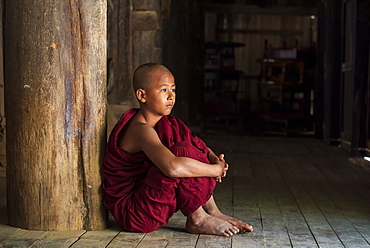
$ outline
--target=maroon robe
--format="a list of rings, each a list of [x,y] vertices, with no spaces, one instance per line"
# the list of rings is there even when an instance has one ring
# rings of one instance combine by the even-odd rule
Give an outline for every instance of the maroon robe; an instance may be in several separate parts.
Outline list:
[[[192,213],[207,202],[213,193],[216,182],[214,178],[201,177],[191,178],[172,178],[165,175],[151,162],[144,152],[129,153],[118,147],[118,141],[125,131],[131,118],[137,113],[138,109],[130,109],[121,118],[112,131],[107,145],[104,163],[102,168],[104,197],[104,204],[114,217],[121,228],[126,231],[143,232],[151,232],[168,222],[173,213],[179,210],[186,216]],[[209,163],[208,157],[209,151],[205,143],[197,137],[193,136],[188,127],[180,120],[172,116],[163,116],[155,128],[162,143],[172,151],[176,156],[189,157],[205,163]]]

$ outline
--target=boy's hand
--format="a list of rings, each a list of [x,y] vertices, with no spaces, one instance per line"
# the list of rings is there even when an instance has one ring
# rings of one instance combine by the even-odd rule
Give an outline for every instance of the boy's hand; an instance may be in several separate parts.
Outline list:
[[[229,166],[225,161],[224,156],[225,158],[224,154],[220,154],[218,157],[220,162],[222,162],[224,164],[223,171],[221,175],[222,176],[216,177],[216,182],[217,182],[221,183],[222,181],[222,177],[226,177],[227,171],[229,167]]]

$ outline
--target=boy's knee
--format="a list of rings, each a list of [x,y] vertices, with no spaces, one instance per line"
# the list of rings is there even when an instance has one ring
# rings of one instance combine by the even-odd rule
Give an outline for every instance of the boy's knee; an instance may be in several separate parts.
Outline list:
[[[194,159],[200,161],[204,163],[209,163],[208,158],[208,153],[205,151],[196,147],[189,141],[183,141],[176,143],[170,147],[171,152],[176,156],[181,157],[186,157]]]
[[[186,157],[191,156],[191,155],[194,151],[194,149],[196,149],[190,142],[186,141],[182,141],[176,143],[170,147],[171,152],[176,156],[181,156]]]

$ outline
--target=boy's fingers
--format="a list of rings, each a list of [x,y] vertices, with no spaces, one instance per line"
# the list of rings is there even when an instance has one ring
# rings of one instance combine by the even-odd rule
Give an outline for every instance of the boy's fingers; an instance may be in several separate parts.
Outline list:
[[[220,154],[219,157],[219,158],[222,162],[224,159],[224,154]]]

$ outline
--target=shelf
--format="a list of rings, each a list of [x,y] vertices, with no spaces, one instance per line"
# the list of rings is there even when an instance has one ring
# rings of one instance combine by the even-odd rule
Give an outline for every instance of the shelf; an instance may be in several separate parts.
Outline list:
[[[242,72],[235,70],[235,60],[234,49],[245,45],[241,43],[225,42],[210,42],[205,44],[205,62],[204,85],[203,91],[204,91],[203,111],[206,128],[216,128],[223,127],[227,129],[241,129],[242,125],[242,119],[240,115],[240,105],[237,100],[237,96],[239,89],[239,82]]]

